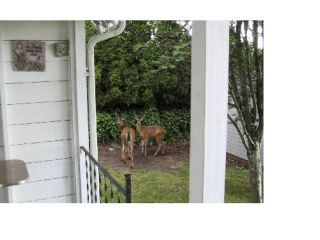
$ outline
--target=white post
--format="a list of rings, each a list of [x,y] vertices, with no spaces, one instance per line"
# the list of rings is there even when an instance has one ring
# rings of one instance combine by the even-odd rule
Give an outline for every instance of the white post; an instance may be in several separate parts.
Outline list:
[[[75,59],[71,62],[75,67],[71,69],[74,71],[73,76],[72,82],[73,104],[73,119],[74,139],[78,141],[74,141],[74,151],[75,161],[80,161],[75,163],[75,172],[77,195],[77,202],[87,202],[86,176],[85,157],[84,153],[80,150],[79,146],[83,146],[87,149],[89,149],[88,119],[88,112],[87,108],[88,104],[87,97],[86,65],[86,54],[85,31],[85,21],[74,21],[74,47],[71,51],[72,57]]]
[[[98,161],[98,150],[97,137],[96,114],[96,109],[95,78],[95,73],[94,52],[94,48],[97,43],[111,38],[120,35],[124,30],[126,25],[126,21],[119,21],[119,23],[106,31],[100,32],[100,34],[94,36],[88,41],[87,46],[87,56],[88,78],[88,92],[89,114],[89,122],[90,136],[89,134],[90,142],[90,152],[94,158]],[[97,174],[95,181],[97,184],[96,194],[99,195],[99,183],[98,185],[99,178]],[[98,167],[95,167],[95,171],[98,173]],[[92,169],[91,175],[92,173],[92,178],[94,178],[93,171]],[[94,183],[93,181],[91,187],[94,188]],[[100,202],[98,198],[96,202]]]
[[[7,114],[5,89],[4,76],[3,56],[2,43],[2,32],[3,28],[0,20],[0,102],[1,104],[0,109],[1,125],[3,136],[0,136],[1,137],[3,138],[3,143],[4,155],[0,157],[4,159],[6,160],[10,160],[9,138],[8,133]],[[9,203],[14,202],[13,196],[13,192],[12,187],[7,187],[5,188],[0,188],[0,202],[7,202]]]
[[[193,21],[192,48],[191,113],[191,142],[190,165],[190,189],[189,202],[218,203],[224,202],[225,173],[226,155],[227,116],[228,86],[228,70],[229,48],[229,21]]]

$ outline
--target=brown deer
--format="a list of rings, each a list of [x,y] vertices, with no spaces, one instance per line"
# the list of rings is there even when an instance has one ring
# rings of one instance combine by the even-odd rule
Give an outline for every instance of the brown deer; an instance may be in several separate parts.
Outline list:
[[[136,128],[143,142],[142,151],[142,155],[144,151],[145,158],[147,155],[147,147],[149,139],[154,137],[157,142],[158,146],[156,151],[153,156],[157,156],[158,152],[162,147],[162,155],[163,153],[164,155],[166,142],[162,139],[166,133],[166,130],[161,126],[155,125],[145,126],[141,126],[141,122],[145,119],[144,115],[143,117],[139,119],[136,115],[134,115],[137,122],[136,124]]]
[[[125,117],[119,118],[121,117],[117,116],[118,124],[120,128],[121,134],[122,153],[122,157],[121,159],[126,165],[126,155],[130,155],[129,156],[131,159],[131,168],[133,168],[133,158],[134,160],[133,153],[135,137],[135,130],[132,128],[124,125]]]

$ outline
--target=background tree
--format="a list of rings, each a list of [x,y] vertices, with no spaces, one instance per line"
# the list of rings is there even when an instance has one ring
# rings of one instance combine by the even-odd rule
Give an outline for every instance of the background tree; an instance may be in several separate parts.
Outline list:
[[[136,109],[148,107],[165,108],[190,108],[191,58],[191,37],[189,32],[191,25],[189,21],[128,21],[124,31],[120,36],[98,43],[95,49],[96,77],[96,90],[97,108],[99,112],[118,109],[122,110],[132,108]],[[97,33],[97,28],[87,21],[87,39]]]
[[[230,45],[229,76],[229,107],[235,110],[236,114],[228,114],[228,118],[237,130],[241,138],[243,144],[246,150],[249,163],[250,183],[251,198],[252,202],[263,202],[262,177],[262,168],[260,156],[260,152],[263,136],[263,128],[264,124],[263,119],[263,48],[258,47],[259,40],[263,40],[263,21],[233,21],[230,26]]]

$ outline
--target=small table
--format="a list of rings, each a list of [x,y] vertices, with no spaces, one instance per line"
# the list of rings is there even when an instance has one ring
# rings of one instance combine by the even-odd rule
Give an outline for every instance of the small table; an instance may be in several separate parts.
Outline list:
[[[26,164],[21,160],[0,160],[0,188],[14,185],[18,185],[26,182],[29,178],[28,169],[27,171]]]

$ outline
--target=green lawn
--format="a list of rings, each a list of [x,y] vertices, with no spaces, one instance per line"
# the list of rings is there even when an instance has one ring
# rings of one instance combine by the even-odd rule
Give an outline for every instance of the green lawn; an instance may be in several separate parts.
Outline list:
[[[188,203],[189,187],[189,164],[185,163],[183,167],[179,170],[167,172],[153,171],[142,171],[132,173],[132,203]],[[250,193],[249,192],[249,179],[248,170],[246,169],[235,166],[227,166],[225,201],[225,202],[230,203],[232,202],[237,203],[242,203],[249,202]],[[122,186],[124,186],[124,172],[115,170],[114,171],[111,167],[105,166],[111,175],[115,177]],[[114,196],[117,200],[117,193],[115,190]],[[125,201],[123,197],[121,197],[121,202]],[[102,189],[102,195],[104,195],[104,189]],[[108,198],[110,202],[110,196]]]
[[[228,203],[249,203],[250,201],[249,177],[249,173],[248,169],[242,167],[234,166],[227,166],[226,174],[225,189],[225,202]]]

